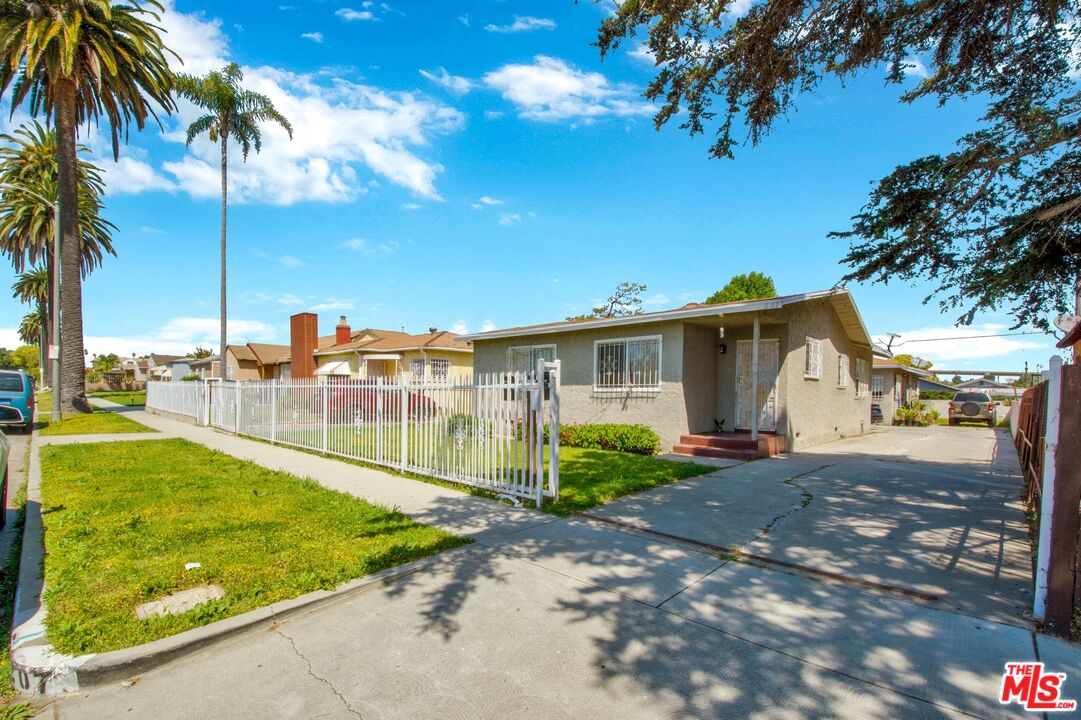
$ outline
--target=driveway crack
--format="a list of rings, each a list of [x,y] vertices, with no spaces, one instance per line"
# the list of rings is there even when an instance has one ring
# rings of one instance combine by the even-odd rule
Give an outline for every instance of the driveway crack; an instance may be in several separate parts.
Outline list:
[[[352,715],[361,720],[363,720],[362,714],[349,703],[349,702],[335,686],[327,679],[315,673],[310,659],[301,652],[297,646],[294,639],[290,636],[281,631],[280,627],[276,625],[272,628],[276,633],[288,641],[294,652],[305,664],[307,668],[307,674],[314,679],[324,685],[339,699],[342,704]]]
[[[771,519],[762,529],[747,545],[754,543],[769,533],[778,522],[806,508],[814,499],[813,493],[806,487],[795,481],[799,479],[836,465],[842,464],[842,462],[830,463],[787,478],[782,483],[796,488],[800,491],[802,498],[800,505],[785,512]]]

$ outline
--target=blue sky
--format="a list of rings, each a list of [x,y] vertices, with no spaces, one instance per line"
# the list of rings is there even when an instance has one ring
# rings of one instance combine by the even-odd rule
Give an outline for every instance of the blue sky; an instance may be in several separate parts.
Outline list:
[[[268,94],[295,125],[295,138],[267,127],[262,153],[243,164],[235,150],[230,168],[230,341],[288,342],[288,315],[303,310],[319,311],[322,331],[329,332],[341,313],[354,325],[422,332],[431,326],[461,331],[549,321],[586,310],[625,279],[647,284],[646,309],[663,309],[702,299],[737,273],[757,269],[773,276],[781,294],[831,287],[844,273],[845,242],[826,238],[864,205],[871,182],[917,155],[948,151],[954,139],[974,127],[981,108],[975,103],[900,105],[900,87],[885,85],[883,72],[872,72],[843,88],[830,81],[807,96],[758,148],[744,147],[733,162],[707,159],[710,136],[691,138],[673,124],[657,133],[641,93],[653,66],[633,42],[601,63],[593,41],[604,10],[587,2],[500,0],[465,2],[286,0],[282,3],[174,1],[167,4],[165,41],[185,59],[183,70],[198,74],[233,60],[245,68],[247,86]],[[183,104],[177,116],[133,136],[117,165],[93,132],[85,138],[108,173],[107,217],[117,225],[117,253],[83,285],[87,345],[91,352],[181,352],[199,344],[216,347],[219,201],[216,150],[205,140],[186,150],[182,133],[197,111]],[[954,316],[922,303],[927,285],[851,286],[871,334],[900,332],[901,349],[952,367],[1009,369],[1046,362],[1055,342],[1044,335],[923,343],[920,339],[1006,332],[1007,316],[981,316],[973,328],[953,328]],[[0,344],[9,344],[23,308],[5,296],[0,301]],[[5,267],[0,281],[9,285],[13,274]]]

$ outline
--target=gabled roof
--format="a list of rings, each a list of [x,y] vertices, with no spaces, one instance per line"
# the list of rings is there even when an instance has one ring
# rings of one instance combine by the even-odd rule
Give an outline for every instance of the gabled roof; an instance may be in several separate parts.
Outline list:
[[[1067,333],[1057,344],[1057,348],[1067,348],[1081,342],[1081,320],[1078,320]]]
[[[322,347],[314,354],[319,355],[332,355],[347,352],[398,352],[412,350],[432,350],[436,349],[461,352],[472,352],[472,347],[468,342],[462,341],[458,335],[448,331],[440,331],[418,335],[413,335],[401,332],[368,328],[352,333],[353,340],[348,343],[338,344]]]
[[[625,316],[566,321],[510,328],[460,336],[458,340],[480,341],[531,335],[571,332],[600,328],[634,325],[657,322],[721,316],[740,313],[751,313],[780,309],[793,304],[818,300],[829,300],[851,340],[871,348],[873,344],[850,292],[845,288],[818,291],[753,300],[716,304],[691,304],[675,309]]]
[[[232,353],[237,360],[252,361],[257,361],[257,358],[255,354],[248,345],[227,345],[227,352]]]
[[[173,355],[167,355],[151,353],[149,357],[151,366],[154,367],[164,365],[170,362],[181,359],[181,356]]]
[[[198,359],[192,359],[189,366],[193,367],[197,365],[208,365],[215,362],[219,362],[220,356],[215,354],[204,358]]]
[[[290,346],[259,343],[248,343],[247,346],[261,365],[273,365],[280,364],[289,354],[290,350]]]

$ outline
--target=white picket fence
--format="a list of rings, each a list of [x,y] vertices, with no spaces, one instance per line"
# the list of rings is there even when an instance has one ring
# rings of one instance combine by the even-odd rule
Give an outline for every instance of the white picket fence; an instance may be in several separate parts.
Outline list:
[[[225,431],[477,487],[515,498],[533,499],[539,506],[544,498],[559,499],[559,363],[540,360],[535,373],[492,373],[447,380],[412,380],[407,376],[392,378],[183,383],[148,382],[147,407],[183,415]]]

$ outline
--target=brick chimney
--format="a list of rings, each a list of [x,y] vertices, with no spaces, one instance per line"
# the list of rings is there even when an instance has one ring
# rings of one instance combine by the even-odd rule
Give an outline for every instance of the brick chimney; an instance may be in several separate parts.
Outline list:
[[[298,313],[290,317],[290,335],[291,377],[295,379],[313,378],[316,367],[314,353],[318,348],[318,316],[313,313]]]
[[[351,328],[347,322],[346,316],[341,316],[338,324],[336,327],[336,344],[340,345],[348,343],[351,341]]]

